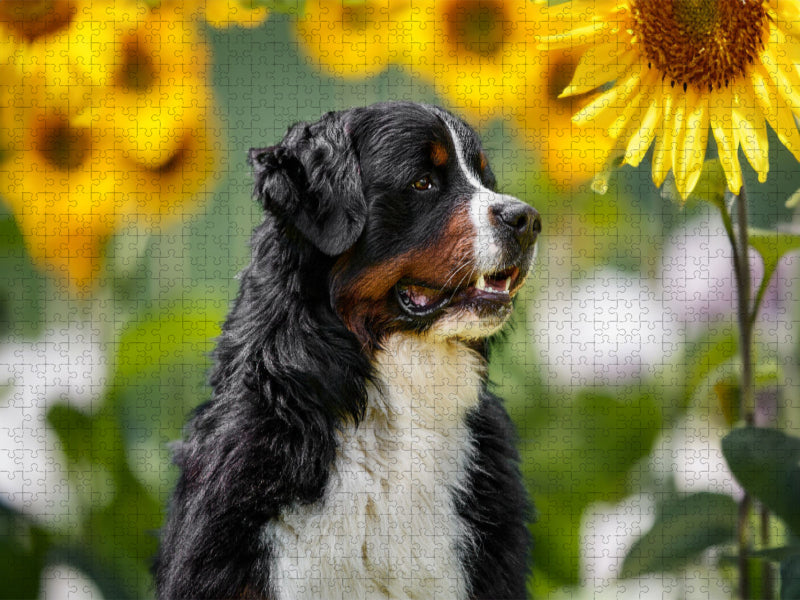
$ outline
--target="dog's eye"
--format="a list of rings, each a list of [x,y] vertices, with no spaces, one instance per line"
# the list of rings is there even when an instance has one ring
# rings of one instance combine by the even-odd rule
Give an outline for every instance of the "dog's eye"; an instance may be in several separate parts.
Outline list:
[[[430,189],[433,185],[432,181],[430,176],[426,175],[413,183],[412,186],[415,190],[420,191],[425,191]]]

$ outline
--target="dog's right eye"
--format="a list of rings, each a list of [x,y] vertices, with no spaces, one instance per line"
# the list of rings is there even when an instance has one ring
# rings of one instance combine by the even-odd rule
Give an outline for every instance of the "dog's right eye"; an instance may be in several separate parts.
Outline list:
[[[413,183],[412,186],[415,190],[420,191],[425,191],[430,189],[433,185],[432,181],[430,176],[426,175]]]

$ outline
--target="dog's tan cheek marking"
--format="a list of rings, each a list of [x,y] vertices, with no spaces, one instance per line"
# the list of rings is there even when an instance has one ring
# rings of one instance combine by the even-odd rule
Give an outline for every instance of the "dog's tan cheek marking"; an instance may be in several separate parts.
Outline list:
[[[482,150],[479,155],[480,164],[480,168],[481,172],[485,171],[485,170],[488,166],[488,160],[484,152]]]
[[[390,260],[376,264],[350,276],[348,272],[348,264],[352,259],[352,254],[343,255],[335,265],[332,286],[335,309],[347,327],[364,343],[380,338],[385,331],[377,331],[393,320],[395,315],[388,312],[388,297],[393,287],[400,279],[409,278],[444,287],[453,287],[468,280],[474,263],[474,226],[469,213],[469,206],[466,201],[455,212],[437,240],[431,245],[415,248]]]

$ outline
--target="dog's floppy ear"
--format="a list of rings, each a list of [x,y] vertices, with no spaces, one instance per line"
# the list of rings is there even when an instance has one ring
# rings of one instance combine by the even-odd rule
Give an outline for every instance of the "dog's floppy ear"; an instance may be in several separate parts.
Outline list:
[[[360,235],[366,219],[366,204],[363,193],[358,162],[352,143],[339,113],[327,113],[317,124],[299,123],[291,127],[280,144],[272,147],[250,149],[248,161],[253,168],[255,179],[255,194],[266,209],[292,223],[300,233],[325,254],[332,256],[340,254],[352,246]]]

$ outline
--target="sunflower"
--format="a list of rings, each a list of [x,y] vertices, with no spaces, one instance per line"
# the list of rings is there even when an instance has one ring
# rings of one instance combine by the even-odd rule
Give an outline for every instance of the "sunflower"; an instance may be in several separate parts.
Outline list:
[[[205,10],[204,16],[207,23],[216,28],[227,28],[233,26],[248,28],[258,27],[267,19],[269,12],[266,7],[251,8],[246,6],[247,2],[243,0],[213,0],[201,3]]]
[[[123,201],[124,172],[116,161],[113,150],[114,140],[92,124],[94,117],[90,112],[72,117],[52,109],[44,109],[31,114],[24,130],[23,149],[0,167],[0,187],[3,191],[3,198],[13,211],[31,256],[35,262],[70,283],[73,289],[86,291],[99,270],[102,245],[115,228],[115,207]]]
[[[407,23],[411,7],[411,0],[367,0],[363,2],[351,2],[340,0],[307,0],[303,13],[297,22],[298,38],[309,57],[330,74],[337,77],[356,79],[377,75],[387,67],[392,57],[399,53],[401,31]]]
[[[800,76],[795,66],[800,60],[800,2],[796,0],[675,0],[667,3],[650,0],[625,0],[609,3],[584,0],[553,7],[550,17],[568,25],[565,33],[545,40],[554,47],[590,43],[562,97],[582,94],[600,89],[603,93],[573,116],[575,124],[602,127],[615,147],[607,153],[610,160],[622,155],[624,164],[638,166],[652,145],[652,178],[659,187],[672,169],[678,190],[684,200],[693,189],[702,170],[711,129],[731,192],[738,193],[742,185],[742,174],[737,152],[740,146],[761,181],[766,179],[768,168],[767,122],[784,145],[800,160],[800,136],[793,116],[800,111]]]
[[[207,90],[207,73],[210,62],[210,53],[204,40],[199,34],[189,16],[189,8],[181,2],[164,2],[160,7],[147,12],[139,19],[116,23],[117,36],[115,40],[118,52],[101,105],[115,117],[113,131],[126,157],[147,168],[156,168],[171,160],[182,144],[182,132],[191,124],[200,122],[213,105]]]
[[[551,182],[563,189],[572,189],[591,181],[596,172],[603,169],[608,150],[608,140],[603,131],[595,127],[586,127],[579,130],[572,122],[572,115],[599,95],[592,92],[560,99],[559,95],[571,78],[577,64],[576,53],[571,49],[561,49],[546,53],[545,58],[538,63],[541,73],[528,78],[522,104],[516,114],[520,132],[527,146],[540,153],[547,174]]]
[[[502,114],[524,94],[525,83],[532,74],[539,72],[536,63],[528,64],[536,50],[536,38],[545,10],[544,5],[526,0],[443,0],[424,5],[415,18],[415,35],[411,53],[414,64],[422,73],[427,72],[434,83],[437,91],[449,99],[452,104],[475,121]]]
[[[117,43],[122,29],[140,20],[147,11],[145,7],[130,0],[16,0],[10,3],[0,2],[0,34],[6,34],[18,46],[14,60],[19,68],[25,72],[26,104],[39,105],[44,104],[70,114],[76,114],[93,105],[97,91],[110,84],[119,60]]]

